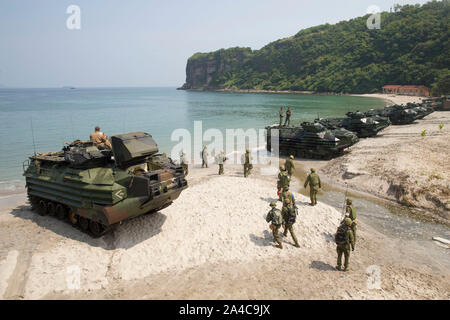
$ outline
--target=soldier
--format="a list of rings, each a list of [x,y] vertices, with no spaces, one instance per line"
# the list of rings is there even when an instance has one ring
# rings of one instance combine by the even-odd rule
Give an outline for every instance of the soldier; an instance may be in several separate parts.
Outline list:
[[[279,118],[280,116],[280,121],[279,125],[281,128],[282,124],[282,123],[284,115],[283,111],[283,107],[280,107]]]
[[[202,169],[205,165],[207,169],[208,167],[208,156],[207,147],[205,144],[201,153],[202,161]]]
[[[336,269],[341,271],[342,261],[342,255],[343,253],[345,258],[344,265],[344,271],[348,271],[349,269],[350,247],[353,252],[355,247],[355,242],[353,233],[351,229],[352,221],[350,218],[345,218],[342,224],[339,226],[335,237],[335,241],[337,245],[337,253],[338,255],[337,260],[337,264]]]
[[[356,218],[356,211],[353,205],[352,204],[352,200],[351,198],[347,198],[346,203],[346,215],[351,219],[352,223],[351,227],[355,241],[356,241],[356,227],[357,223]]]
[[[267,222],[271,222],[270,228],[271,228],[275,241],[278,243],[278,248],[282,249],[283,248],[281,240],[279,233],[279,231],[283,223],[283,221],[282,214],[280,210],[276,208],[276,202],[273,201],[269,204],[272,208],[267,215],[266,220]]]
[[[100,147],[102,149],[112,149],[111,143],[108,140],[105,134],[101,132],[100,133],[100,128],[101,127],[97,126],[95,127],[95,131],[90,134],[90,141],[93,142],[94,146]]]
[[[287,188],[288,190],[290,183],[290,177],[288,174],[284,165],[281,165],[280,167],[280,171],[278,175],[277,187],[278,189],[277,193],[279,197],[280,202],[281,200],[281,192],[285,190]]]
[[[291,113],[290,107],[289,106],[286,112],[286,117],[285,121],[284,126],[289,125],[290,125],[290,121]]]
[[[307,177],[304,186],[306,189],[309,183],[310,189],[310,195],[311,205],[313,206],[317,204],[317,193],[319,189],[320,187],[321,189],[321,182],[320,178],[316,172],[315,168],[311,168],[311,172]]]
[[[251,157],[250,151],[247,147],[244,157],[244,177],[246,177],[250,174],[253,167],[251,162],[252,158]]]
[[[296,220],[296,216],[297,214],[295,208],[295,201],[293,200],[293,196],[289,197],[290,196],[286,196],[283,200],[282,215],[284,221],[285,227],[283,235],[286,237],[288,232],[289,231],[292,237],[296,247],[300,247],[296,236],[293,229],[293,226]]]
[[[290,177],[291,177],[294,169],[295,169],[293,161],[294,157],[295,156],[291,155],[290,156],[285,162],[285,167],[289,176]]]
[[[188,175],[188,165],[186,157],[186,153],[184,152],[182,152],[180,156],[180,162],[181,166],[183,169],[185,177]]]
[[[221,152],[217,157],[217,162],[219,166],[219,170],[218,174],[221,175],[225,174],[224,173],[224,163],[227,159],[225,155],[224,150],[221,150]]]

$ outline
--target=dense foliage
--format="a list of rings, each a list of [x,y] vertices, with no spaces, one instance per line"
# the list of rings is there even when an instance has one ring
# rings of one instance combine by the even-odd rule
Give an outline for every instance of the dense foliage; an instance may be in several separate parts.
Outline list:
[[[380,91],[384,84],[412,84],[429,86],[434,94],[449,94],[450,71],[449,18],[449,0],[430,2],[422,6],[418,5],[397,6],[395,12],[382,12],[381,17],[381,29],[368,29],[366,23],[369,15],[331,25],[327,24],[302,30],[293,37],[282,39],[269,44],[259,50],[241,49],[245,51],[245,58],[233,63],[229,69],[218,69],[210,74],[210,80],[204,86],[212,88],[282,90],[302,90],[322,92],[330,92],[363,93]],[[192,63],[224,57],[231,62],[236,52],[242,53],[238,47],[226,50],[222,49],[213,53],[197,53],[188,60]]]

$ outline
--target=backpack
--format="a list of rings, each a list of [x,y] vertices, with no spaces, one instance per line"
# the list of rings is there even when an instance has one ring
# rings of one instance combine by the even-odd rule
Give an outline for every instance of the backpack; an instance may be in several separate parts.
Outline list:
[[[283,221],[282,215],[280,210],[276,209],[273,211],[272,222],[275,225],[280,225],[284,222]]]
[[[347,243],[346,238],[346,233],[349,227],[343,224],[338,227],[335,237],[335,243],[340,245],[345,244]]]
[[[297,208],[298,207],[290,205],[286,208],[288,208],[288,213],[286,219],[288,224],[294,224],[296,221],[296,217],[298,213]]]

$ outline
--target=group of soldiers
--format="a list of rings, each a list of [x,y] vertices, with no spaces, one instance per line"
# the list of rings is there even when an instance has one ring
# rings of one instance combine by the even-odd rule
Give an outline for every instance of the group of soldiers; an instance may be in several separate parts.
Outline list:
[[[251,174],[253,168],[252,161],[251,152],[250,154],[250,149],[247,148],[245,153],[243,156],[244,178]],[[224,150],[221,151],[215,158],[217,165],[218,163],[219,169],[218,174],[223,176],[224,172],[224,164],[228,159],[225,154]],[[204,145],[200,155],[202,160],[202,168],[208,168],[208,158],[209,154],[206,145]],[[186,153],[181,151],[180,158],[180,164],[184,171],[186,177],[188,173],[188,162],[186,158]]]
[[[284,124],[284,126],[290,125],[291,111],[291,110],[289,106],[288,109],[286,111],[286,116]],[[279,118],[280,116],[280,121],[279,126],[281,127],[283,124],[283,120],[284,116],[283,107],[280,107]]]
[[[278,177],[277,192],[279,199],[282,203],[282,210],[276,208],[277,204],[274,200],[270,204],[271,208],[266,217],[266,221],[270,223],[273,236],[278,248],[283,249],[280,234],[280,229],[284,226],[283,236],[287,237],[288,230],[293,239],[295,246],[299,248],[299,244],[293,228],[298,212],[293,194],[289,191],[289,187],[294,168],[293,158],[292,154],[286,161],[285,164],[280,166],[280,171]],[[345,217],[341,222],[336,233],[335,239],[337,254],[338,255],[336,269],[342,270],[342,257],[344,254],[344,271],[349,271],[349,264],[350,252],[354,250],[356,238],[356,211],[352,204],[352,199],[346,198]],[[310,194],[311,206],[317,205],[317,194],[321,187],[321,180],[315,169],[311,168],[311,172],[307,177],[303,187],[310,187]]]
[[[286,237],[289,231],[296,247],[300,247],[299,243],[293,228],[298,214],[298,209],[296,205],[294,196],[289,190],[290,182],[295,168],[293,155],[291,155],[280,168],[277,185],[277,194],[282,204],[282,210],[277,209],[277,204],[274,200],[270,204],[271,209],[266,216],[266,221],[270,223],[273,236],[278,248],[283,249],[283,246],[280,235],[280,229],[284,226],[283,236]],[[342,271],[342,256],[344,256],[344,271],[348,271],[350,254],[355,248],[357,219],[356,218],[356,211],[350,198],[346,198],[345,217],[341,222],[337,230],[335,237],[337,256],[337,263],[336,268]],[[313,206],[317,205],[317,194],[321,187],[321,180],[315,169],[311,168],[310,173],[306,178],[304,185],[306,189],[309,185],[310,191],[310,205]],[[90,134],[90,140],[96,146],[103,149],[113,149],[105,134],[100,131],[100,127],[96,126],[95,131]],[[244,177],[248,177],[253,168],[250,150],[247,148],[243,157]],[[219,166],[219,175],[224,175],[224,164],[227,159],[223,150],[216,157],[216,161]],[[188,174],[188,163],[185,152],[181,152],[180,157],[180,164],[184,171],[186,177]],[[208,168],[208,153],[206,144],[201,151],[202,164],[202,168]],[[287,109],[286,116],[285,126],[290,120],[290,108]],[[280,110],[280,127],[282,122],[282,107]]]

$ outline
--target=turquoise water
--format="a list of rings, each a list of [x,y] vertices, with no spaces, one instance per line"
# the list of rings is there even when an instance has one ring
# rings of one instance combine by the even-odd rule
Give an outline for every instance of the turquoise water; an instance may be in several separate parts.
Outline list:
[[[292,112],[291,124],[312,119],[317,117],[342,116],[348,111],[365,110],[384,106],[385,102],[378,99],[361,97],[313,95],[203,92],[193,92],[181,91],[170,88],[91,88],[80,89],[57,88],[53,89],[0,89],[0,191],[22,181],[22,162],[34,153],[32,129],[33,127],[36,152],[59,151],[63,141],[72,141],[76,139],[88,139],[90,133],[97,124],[108,135],[134,131],[144,131],[152,134],[158,143],[161,152],[169,152],[176,143],[169,140],[174,129],[181,128],[192,130],[194,121],[202,120],[203,132],[209,128],[225,129],[250,128],[259,129],[279,121],[278,112],[280,106],[291,106]]]

